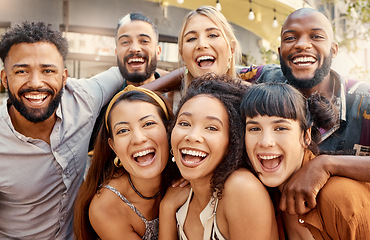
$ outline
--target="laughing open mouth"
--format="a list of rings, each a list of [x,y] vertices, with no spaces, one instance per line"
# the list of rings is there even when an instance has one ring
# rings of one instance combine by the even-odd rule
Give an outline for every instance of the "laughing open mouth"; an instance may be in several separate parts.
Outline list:
[[[215,62],[215,58],[212,56],[206,55],[208,56],[201,56],[196,59],[196,61],[199,67],[205,67],[210,66]]]
[[[182,161],[184,165],[190,167],[194,167],[196,166],[204,160],[208,155],[208,154],[202,151],[185,149],[182,149],[181,151]]]
[[[258,155],[258,158],[264,171],[271,172],[277,170],[280,165],[282,161],[282,155]]]
[[[294,57],[292,60],[292,61],[295,65],[302,66],[308,66],[314,64],[317,60],[316,58],[309,56],[305,56],[303,57]]]
[[[153,149],[148,149],[146,150],[134,153],[132,156],[133,159],[141,166],[146,166],[150,164],[154,161],[155,157],[155,150]]]

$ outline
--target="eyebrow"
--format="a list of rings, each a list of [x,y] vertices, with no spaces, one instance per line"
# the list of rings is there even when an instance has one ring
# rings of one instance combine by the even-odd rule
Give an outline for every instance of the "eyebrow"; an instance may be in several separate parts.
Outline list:
[[[274,124],[279,123],[284,123],[291,124],[291,122],[290,122],[286,119],[277,119],[279,120],[274,120],[273,122]],[[257,121],[252,120],[248,120],[247,122],[246,120],[246,125],[251,124],[259,124],[259,122]]]
[[[206,116],[206,119],[218,121],[222,126],[224,126],[223,122],[217,117],[213,116]],[[192,115],[192,114],[188,112],[185,112],[181,113],[178,117],[182,116],[182,115],[191,117]]]
[[[14,64],[12,67],[12,69],[17,68],[23,68],[31,66],[28,64]],[[57,66],[53,64],[41,64],[38,66],[45,68],[50,67],[57,68]]]
[[[150,117],[156,118],[154,115],[150,114],[148,115],[147,115],[139,119],[140,122]],[[120,121],[122,122],[118,122],[113,126],[113,130],[117,125],[125,124],[129,124],[129,122],[125,121]]]
[[[287,33],[294,33],[298,31],[296,30],[287,30],[283,31],[282,35],[286,34]],[[324,31],[324,32],[326,31],[322,28],[314,28],[310,30],[313,31]]]
[[[212,31],[214,30],[221,31],[219,28],[215,27],[211,27],[204,30],[207,32]],[[196,31],[195,30],[191,30],[189,31],[185,34],[184,35],[185,38],[188,34],[196,33]]]
[[[130,36],[131,35],[123,34],[119,36],[118,39],[119,40],[122,38],[129,38]],[[141,33],[143,34],[139,34],[139,37],[146,37],[151,39],[151,36],[147,34]]]

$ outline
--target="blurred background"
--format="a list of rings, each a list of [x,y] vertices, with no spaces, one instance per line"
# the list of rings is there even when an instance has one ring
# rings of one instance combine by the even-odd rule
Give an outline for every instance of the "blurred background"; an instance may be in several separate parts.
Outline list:
[[[70,51],[66,63],[70,76],[78,78],[89,77],[116,65],[114,36],[117,23],[121,17],[130,12],[142,12],[153,20],[159,29],[162,52],[159,67],[170,71],[179,67],[178,60],[177,38],[184,16],[191,10],[203,5],[212,5],[218,7],[235,29],[237,37],[241,44],[243,55],[243,61],[242,65],[278,63],[277,47],[280,43],[280,32],[281,26],[288,14],[301,7],[308,7],[317,9],[325,14],[332,22],[335,33],[335,39],[340,45],[339,56],[333,60],[333,69],[345,76],[370,82],[369,70],[370,50],[369,32],[370,20],[370,1],[365,0],[224,0],[1,0],[0,9],[0,34],[4,32],[6,28],[26,20],[31,21],[44,21],[52,24],[55,29],[59,29],[70,42]],[[4,88],[0,86],[0,92],[4,92]]]

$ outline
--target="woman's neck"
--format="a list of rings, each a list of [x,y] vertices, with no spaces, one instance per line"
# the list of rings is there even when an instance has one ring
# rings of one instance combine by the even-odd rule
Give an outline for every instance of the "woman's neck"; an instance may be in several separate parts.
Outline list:
[[[196,202],[196,205],[200,206],[203,210],[206,205],[207,205],[211,198],[211,196],[210,189],[211,191],[210,184],[210,179],[207,181],[190,181],[190,184],[193,191],[193,196],[192,201]]]

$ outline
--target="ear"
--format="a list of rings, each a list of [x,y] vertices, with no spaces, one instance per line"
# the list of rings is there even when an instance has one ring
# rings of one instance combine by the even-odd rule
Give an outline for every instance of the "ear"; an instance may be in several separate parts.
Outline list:
[[[307,147],[311,144],[312,140],[311,133],[312,127],[311,127],[304,132],[304,136],[302,137],[304,137],[304,141],[305,147]]]
[[[278,47],[278,53],[280,57],[280,47]]]
[[[339,49],[338,43],[334,42],[331,44],[332,53],[333,53],[332,57],[335,58],[337,56]]]
[[[235,51],[236,45],[235,41],[231,41],[230,43],[231,53],[233,55]]]
[[[115,48],[115,55],[117,58],[117,48]]]
[[[63,88],[65,86],[68,76],[68,70],[66,68],[63,70],[62,78],[62,82]]]
[[[8,85],[7,80],[7,76],[4,69],[1,70],[1,76],[0,74],[2,84],[6,89]]]
[[[109,138],[108,141],[108,143],[112,150],[117,154],[116,149],[115,151],[115,146],[114,142],[112,138]]]
[[[156,50],[157,60],[161,59],[160,58],[160,55],[162,50],[160,45],[158,45]]]

